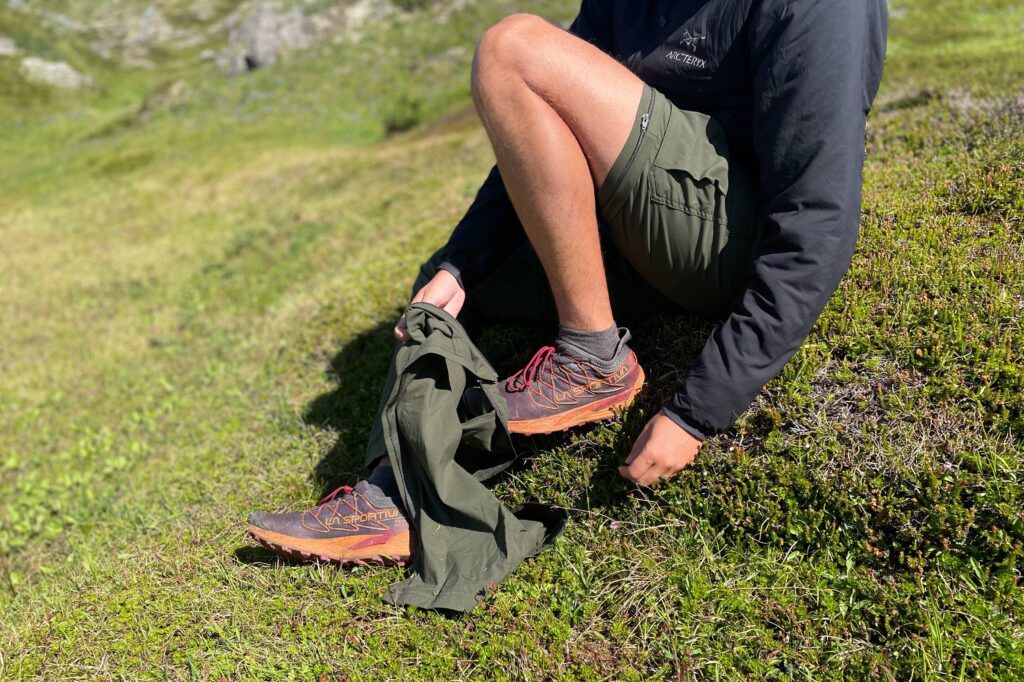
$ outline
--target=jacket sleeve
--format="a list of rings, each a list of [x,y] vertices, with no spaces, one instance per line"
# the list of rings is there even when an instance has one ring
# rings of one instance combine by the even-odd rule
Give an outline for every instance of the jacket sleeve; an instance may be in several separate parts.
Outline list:
[[[803,342],[849,266],[858,236],[866,116],[879,84],[884,59],[887,17],[884,1],[763,0],[752,18],[749,47],[753,80],[754,147],[759,164],[762,232],[747,286],[722,324],[713,331],[677,393],[664,405],[667,416],[699,439],[729,427],[748,406],[764,384],[776,375]]]
[[[443,250],[441,268],[453,274],[464,289],[476,285],[488,276],[500,263],[526,240],[526,236],[502,181],[498,168],[494,165],[467,212],[457,225]],[[583,0],[579,14],[567,30],[605,50],[610,43],[611,13],[609,3],[598,0]]]

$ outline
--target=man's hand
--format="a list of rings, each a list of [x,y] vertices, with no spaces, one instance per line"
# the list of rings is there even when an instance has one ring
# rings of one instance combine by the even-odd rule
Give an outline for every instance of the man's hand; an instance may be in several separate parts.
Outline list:
[[[465,302],[466,294],[452,274],[444,270],[438,270],[434,277],[416,293],[411,303],[422,302],[427,302],[445,310],[453,317],[457,317]],[[394,330],[395,337],[400,341],[405,342],[410,340],[407,330],[406,319],[404,314],[398,322]]]
[[[684,430],[663,413],[657,413],[647,424],[635,443],[623,466],[618,467],[621,476],[640,485],[648,486],[670,478],[692,463],[702,443]]]

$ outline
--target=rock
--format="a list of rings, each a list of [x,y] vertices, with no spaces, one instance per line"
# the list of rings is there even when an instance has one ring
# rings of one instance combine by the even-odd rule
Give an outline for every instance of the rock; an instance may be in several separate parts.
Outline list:
[[[395,8],[389,0],[357,0],[344,9],[342,26],[345,30],[344,36],[351,40],[359,40],[363,37],[360,28],[367,23],[379,21],[391,15]]]
[[[216,60],[221,68],[232,75],[275,63],[286,53],[307,49],[331,35],[336,42],[340,39],[360,39],[359,28],[368,22],[379,21],[394,13],[394,6],[390,0],[352,0],[328,3],[326,7],[318,7],[323,3],[307,1],[299,4],[308,8],[312,5],[318,9],[307,14],[295,6],[285,11],[280,0],[258,0],[245,3],[226,18],[216,29],[228,32],[227,47],[218,52]]]
[[[354,28],[366,23],[368,21],[379,20],[386,17],[391,13],[392,9],[390,2],[379,0],[357,0],[343,10],[345,19],[344,23],[346,28]]]
[[[94,52],[106,59],[115,60],[134,66],[151,67],[154,51],[168,51],[193,47],[202,43],[206,38],[201,32],[175,26],[157,6],[150,4],[139,12],[136,8],[111,5],[91,21],[97,38],[91,45]]]
[[[0,57],[11,57],[19,55],[20,51],[13,39],[6,37],[0,36]]]
[[[34,82],[41,83],[64,89],[77,89],[91,85],[92,81],[89,77],[81,73],[65,62],[56,62],[34,57],[25,57],[21,63],[21,70],[26,79]]]
[[[129,48],[136,47],[146,49],[151,46],[168,43],[178,35],[175,28],[157,7],[149,5],[135,21],[130,23],[122,40],[124,45]]]
[[[193,0],[189,8],[192,17],[197,21],[203,23],[208,23],[216,17],[218,12],[218,3],[214,0]]]
[[[217,62],[232,75],[275,63],[284,52],[307,49],[313,45],[316,37],[310,20],[296,7],[283,12],[278,2],[262,1],[239,9],[226,19],[225,26],[228,30],[228,47],[219,54]]]

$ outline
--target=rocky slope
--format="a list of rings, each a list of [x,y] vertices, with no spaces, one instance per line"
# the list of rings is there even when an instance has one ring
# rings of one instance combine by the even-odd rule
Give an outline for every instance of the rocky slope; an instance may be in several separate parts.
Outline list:
[[[13,96],[27,84],[70,91],[102,85],[104,69],[152,69],[169,64],[214,61],[225,76],[272,65],[293,53],[306,50],[326,40],[338,42],[359,38],[365,24],[394,15],[403,15],[426,2],[402,2],[397,6],[389,0],[339,0],[331,3],[320,0],[155,0],[151,2],[69,0],[57,3],[28,0],[9,0],[0,7],[0,75],[0,96]]]

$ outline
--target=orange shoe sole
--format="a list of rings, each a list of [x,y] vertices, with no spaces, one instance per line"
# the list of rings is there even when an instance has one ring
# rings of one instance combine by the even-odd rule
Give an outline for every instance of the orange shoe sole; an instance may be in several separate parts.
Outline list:
[[[341,565],[393,565],[404,566],[410,561],[412,554],[412,534],[409,530],[400,532],[383,543],[355,548],[374,536],[352,536],[317,540],[292,537],[247,524],[247,531],[258,543],[277,554],[293,560],[319,561]]]
[[[638,375],[633,385],[623,393],[619,393],[603,400],[591,403],[546,417],[535,419],[508,422],[508,432],[524,435],[539,435],[565,431],[576,426],[613,418],[617,416],[630,406],[645,383],[645,375],[642,368],[638,367]]]

